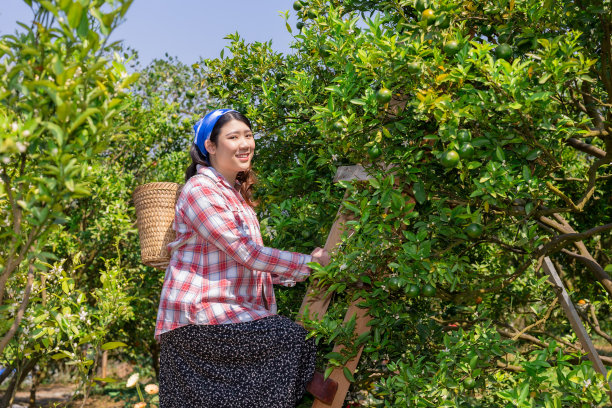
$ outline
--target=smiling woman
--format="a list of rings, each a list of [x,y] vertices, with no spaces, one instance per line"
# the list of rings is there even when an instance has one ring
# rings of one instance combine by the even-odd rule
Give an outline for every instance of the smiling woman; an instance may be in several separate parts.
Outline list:
[[[190,153],[193,162],[186,172],[186,181],[197,173],[198,166],[210,166],[219,172],[231,186],[239,185],[240,193],[250,206],[254,205],[252,198],[252,187],[256,180],[254,173],[251,168],[251,162],[254,153],[255,143],[249,120],[239,112],[229,109],[221,109],[211,112],[194,125],[195,137]]]
[[[309,255],[279,250],[263,246],[251,192],[255,179],[251,167],[255,144],[249,120],[238,111],[221,109],[209,113],[194,126],[195,136],[191,151],[192,163],[186,171],[186,182],[177,201],[174,225],[176,240],[169,244],[171,255],[161,295],[155,336],[161,342],[160,365],[160,407],[294,407],[306,390],[323,401],[332,399],[338,384],[314,374],[316,349],[313,338],[306,340],[307,331],[290,319],[277,315],[273,283],[291,287],[311,274],[308,262],[329,263],[329,254],[318,247]]]

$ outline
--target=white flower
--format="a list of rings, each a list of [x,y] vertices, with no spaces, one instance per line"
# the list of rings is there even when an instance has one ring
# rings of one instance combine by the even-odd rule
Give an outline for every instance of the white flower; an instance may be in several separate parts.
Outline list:
[[[144,387],[146,393],[152,395],[156,394],[159,392],[159,388],[158,385],[154,384],[149,384]]]
[[[400,144],[404,147],[408,147],[410,143],[410,141],[409,140],[405,140]]]
[[[584,381],[584,387],[586,388],[590,386],[591,384],[591,379],[588,379]]]
[[[126,383],[126,387],[129,388],[133,387],[134,386],[138,383],[139,379],[139,374],[137,373],[133,373],[128,379]]]
[[[14,122],[11,125],[11,129],[14,133],[15,132],[18,130],[18,123]]]
[[[28,137],[32,134],[31,133],[29,130],[25,130],[22,132],[22,136],[27,138]]]
[[[338,155],[336,154],[332,154],[331,158],[332,158],[333,161],[336,161],[338,159]]]
[[[16,146],[19,152],[22,153],[26,151],[27,147],[24,143],[20,142],[16,142]]]
[[[343,263],[339,268],[341,271],[347,269],[347,264],[345,263]]]

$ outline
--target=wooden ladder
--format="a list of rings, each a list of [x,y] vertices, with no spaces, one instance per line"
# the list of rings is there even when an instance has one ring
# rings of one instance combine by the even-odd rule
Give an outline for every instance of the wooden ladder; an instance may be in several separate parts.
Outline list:
[[[307,316],[311,320],[322,320],[329,306],[331,299],[331,294],[327,295],[325,288],[318,288],[315,280],[308,288],[300,309],[299,316]],[[338,389],[331,404],[327,404],[315,399],[312,408],[325,408],[329,407],[338,408],[342,407],[350,386],[350,382],[343,373],[343,367],[335,367],[329,377],[338,383]],[[356,299],[349,306],[344,319],[344,324],[355,316],[356,322],[354,330],[357,336],[369,331],[367,324],[371,319],[367,309],[358,306],[364,299]],[[339,211],[326,241],[324,248],[331,254],[337,251],[345,228],[344,224],[352,218]],[[333,182],[341,181],[364,180],[371,178],[360,165],[344,166],[339,167]],[[344,365],[354,374],[363,349],[362,345],[355,356]],[[339,352],[345,347],[341,345],[335,345],[333,352]]]

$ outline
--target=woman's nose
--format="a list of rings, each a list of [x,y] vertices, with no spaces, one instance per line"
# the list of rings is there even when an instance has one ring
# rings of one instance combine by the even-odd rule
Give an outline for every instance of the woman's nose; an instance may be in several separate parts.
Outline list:
[[[242,137],[241,139],[240,137],[240,145],[239,143],[240,148],[246,149],[250,147],[249,142],[249,141],[246,137]]]

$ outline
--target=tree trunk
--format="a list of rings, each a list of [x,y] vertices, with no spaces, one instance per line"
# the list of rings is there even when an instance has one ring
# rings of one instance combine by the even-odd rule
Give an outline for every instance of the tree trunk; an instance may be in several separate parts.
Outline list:
[[[29,404],[29,408],[36,408],[36,393],[39,380],[39,373],[36,366],[35,365],[32,371],[32,382],[30,390]]]
[[[0,400],[0,408],[9,408],[13,403],[15,395],[19,386],[23,381],[26,377],[29,372],[34,368],[40,357],[35,358],[30,360],[25,360],[22,366],[17,365],[17,369],[12,378],[5,393]]]
[[[0,374],[0,386],[8,377],[9,379],[10,375],[14,368],[14,366],[12,363],[10,366],[6,367],[4,367],[4,369]]]
[[[155,341],[151,342],[153,343],[150,343],[149,349],[151,353],[153,367],[154,367],[157,382],[158,380],[159,382],[159,356],[160,348],[159,344]]]

